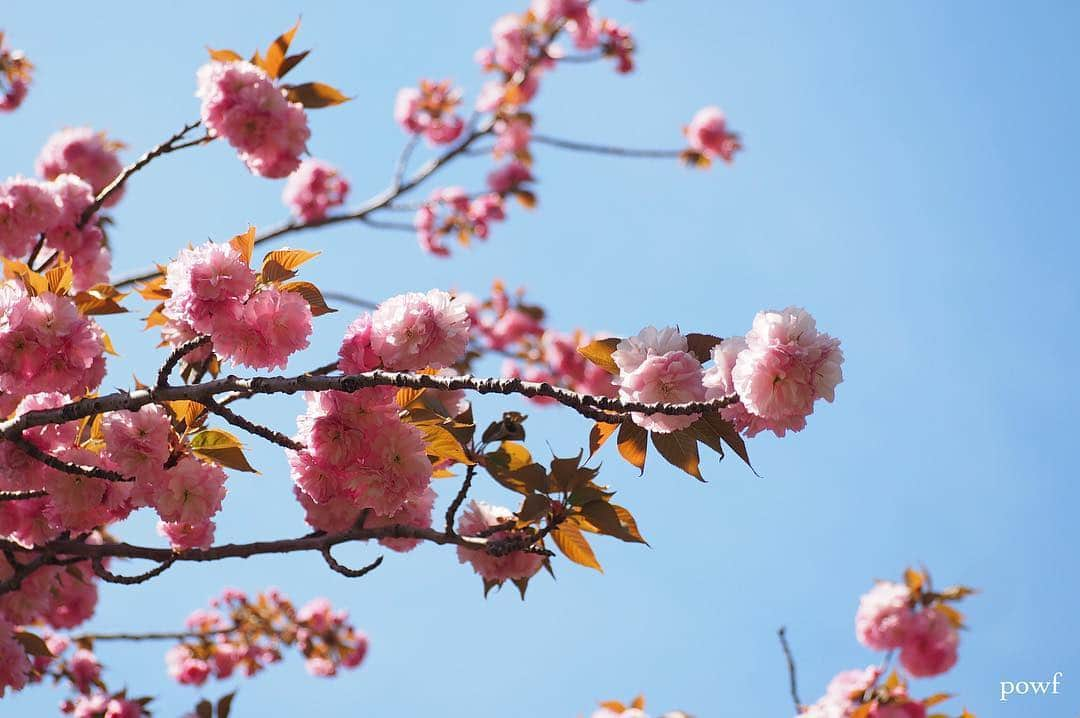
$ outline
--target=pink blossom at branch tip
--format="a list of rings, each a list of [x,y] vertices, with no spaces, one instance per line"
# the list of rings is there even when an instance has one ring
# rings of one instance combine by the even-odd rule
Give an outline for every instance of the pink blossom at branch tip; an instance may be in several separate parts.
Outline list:
[[[241,61],[227,62],[213,61],[202,66],[197,73],[198,88],[196,94],[201,101],[201,118],[210,136],[222,136],[240,153],[240,157],[254,174],[270,178],[285,178],[298,167],[310,133],[305,112],[301,104],[288,101],[283,92],[263,70],[250,63]]]
[[[485,335],[491,348],[498,350],[504,349],[528,336],[540,336],[544,330],[542,324],[535,316],[519,309],[513,308],[503,313],[491,326],[485,329]]]
[[[19,642],[14,638],[12,625],[0,618],[0,698],[4,695],[6,688],[11,688],[16,691],[21,690],[26,684],[31,667],[28,655]]]
[[[395,370],[416,370],[428,367],[439,368],[452,365],[464,356],[469,337],[470,321],[466,305],[445,291],[433,289],[424,294],[414,292],[395,296],[381,303],[372,315],[371,344],[374,351],[380,356],[385,367]]]
[[[899,656],[901,665],[915,677],[927,677],[941,674],[952,668],[957,661],[958,655],[959,633],[949,616],[931,606],[923,609],[914,615],[908,628]]]
[[[871,650],[886,651],[900,647],[907,637],[914,616],[910,591],[906,585],[893,582],[881,581],[876,583],[872,589],[862,596],[855,619],[856,638]]]
[[[620,396],[624,399],[649,403],[684,403],[703,400],[705,395],[702,367],[699,361],[689,352],[673,351],[662,355],[649,356],[633,372],[619,376]],[[630,417],[636,424],[651,431],[666,433],[689,427],[701,415],[697,414],[674,416],[633,412]]]
[[[217,323],[223,321],[238,321],[243,313],[242,306],[254,289],[256,275],[242,258],[237,250],[227,244],[208,242],[197,247],[181,250],[175,259],[167,265],[165,286],[172,294],[165,304],[164,312],[167,317],[184,322],[201,334],[213,334]]]
[[[225,484],[226,476],[224,471],[217,465],[201,461],[191,456],[184,456],[172,467],[160,473],[154,480],[153,504],[159,515],[165,522],[178,522],[188,524],[201,524],[219,511],[226,492]]]
[[[52,180],[65,173],[76,175],[89,183],[95,196],[122,172],[123,166],[117,153],[124,145],[108,139],[104,132],[97,132],[88,127],[70,127],[58,131],[47,140],[36,160],[35,169],[38,174],[48,180]],[[113,192],[103,205],[112,208],[121,198],[124,191],[122,187]]]
[[[418,88],[402,88],[397,95],[394,108],[394,119],[407,133],[424,135],[431,145],[450,144],[460,136],[464,128],[464,121],[455,111],[460,104],[461,91],[452,87],[449,80],[438,82],[422,80]]]
[[[870,666],[864,669],[853,669],[840,672],[828,684],[825,694],[815,703],[806,707],[799,715],[808,718],[846,718],[859,705],[852,699],[852,695],[860,695],[876,683],[881,674],[880,667]]]
[[[407,501],[398,511],[391,515],[382,515],[375,513],[369,515],[365,523],[365,527],[373,529],[397,524],[419,528],[432,528],[432,512],[436,495],[434,491],[429,486],[422,494]],[[421,539],[399,538],[381,538],[378,543],[397,552],[407,552],[413,550],[421,543]]]
[[[210,547],[213,542],[216,525],[213,520],[208,519],[197,523],[190,523],[159,521],[157,525],[157,533],[168,540],[172,548],[177,550],[198,549],[205,549]]]
[[[345,373],[362,373],[378,367],[381,361],[371,344],[371,317],[370,313],[365,312],[352,322],[346,330],[344,338],[338,353],[339,357],[338,368]]]
[[[726,116],[720,108],[713,106],[708,106],[698,111],[693,117],[689,125],[684,128],[684,133],[692,149],[708,157],[719,157],[729,163],[733,160],[735,152],[742,148],[737,134],[727,131]]]
[[[282,199],[294,216],[305,222],[312,222],[325,218],[329,209],[342,205],[346,200],[349,189],[349,183],[335,167],[323,161],[314,159],[307,159],[300,163],[300,167],[289,176],[283,191]]]
[[[280,290],[274,287],[264,287],[253,295],[242,305],[239,315],[231,321],[226,319],[218,324],[213,335],[215,351],[223,358],[256,369],[284,369],[293,353],[307,347],[312,330],[312,315],[309,303],[298,293]]]
[[[703,377],[703,382],[706,388],[706,400],[720,399],[736,393],[732,376],[732,370],[740,353],[746,348],[746,339],[741,336],[725,338],[711,350],[713,365],[706,370]],[[721,418],[730,422],[737,431],[752,438],[762,431],[770,430],[780,437],[784,436],[788,430],[798,431],[805,427],[805,418],[801,416],[793,416],[776,419],[767,419],[750,413],[741,400],[720,410]]]
[[[517,161],[512,161],[498,168],[487,175],[487,184],[492,191],[501,194],[505,194],[518,188],[524,183],[535,181],[528,167]]]
[[[750,413],[765,420],[767,427],[782,436],[785,427],[797,431],[805,427],[805,418],[813,412],[814,400],[823,398],[832,402],[836,385],[842,380],[841,364],[844,358],[837,339],[817,331],[814,318],[801,308],[789,307],[783,310],[758,312],[746,337],[746,348],[739,353],[732,371],[732,383],[744,406]]]
[[[532,135],[531,123],[522,116],[513,116],[507,119],[501,119],[496,122],[493,129],[496,137],[493,153],[498,158],[506,154],[515,156],[528,150]]]
[[[75,685],[80,692],[86,693],[92,683],[100,677],[101,665],[92,651],[80,647],[68,661],[68,669]]]
[[[51,600],[43,615],[44,620],[55,629],[71,629],[83,624],[93,616],[98,600],[97,578],[93,576],[89,567],[84,564],[71,570],[66,569],[57,573],[50,588]]]
[[[475,572],[487,581],[501,582],[507,580],[528,579],[539,571],[543,563],[543,557],[538,554],[521,551],[514,551],[502,556],[494,556],[479,548],[474,550],[460,545],[457,550],[459,562],[471,564]],[[481,501],[472,500],[460,516],[457,529],[461,536],[475,536],[483,531],[512,519],[514,515],[510,509],[485,503]],[[508,531],[500,531],[487,538],[488,541],[498,541],[510,535]]]
[[[105,444],[100,455],[112,466],[126,475],[137,476],[145,472],[160,471],[170,452],[171,423],[167,414],[159,405],[149,404],[136,411],[107,412],[101,419],[101,433]]]

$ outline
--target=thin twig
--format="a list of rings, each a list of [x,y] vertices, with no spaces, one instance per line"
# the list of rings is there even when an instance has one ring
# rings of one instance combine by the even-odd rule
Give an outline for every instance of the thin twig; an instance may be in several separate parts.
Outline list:
[[[7,501],[26,500],[44,497],[48,495],[46,491],[42,490],[30,490],[28,491],[0,491],[0,502]]]
[[[781,626],[778,630],[778,635],[784,655],[786,659],[789,678],[789,684],[790,694],[794,704],[797,713],[801,712],[803,705],[799,698],[797,684],[796,668],[795,661],[786,636],[786,627]]]
[[[33,459],[52,468],[65,473],[77,476],[97,478],[117,482],[135,482],[135,477],[127,477],[114,471],[92,466],[87,466],[65,461],[44,451],[31,442],[22,437],[21,432],[13,435],[4,432],[4,438],[12,443]]]
[[[234,625],[227,628],[213,629],[202,631],[148,632],[142,633],[87,633],[70,636],[71,641],[78,643],[84,641],[144,641],[167,640],[181,640],[199,638],[209,635],[229,634],[238,630]]]
[[[331,547],[327,546],[320,551],[326,563],[332,570],[349,578],[359,578],[369,573],[379,567],[383,561],[384,556],[379,556],[371,563],[359,569],[351,569],[338,562],[331,554]]]
[[[189,353],[203,346],[211,341],[211,337],[207,335],[200,335],[184,342],[174,348],[161,367],[158,373],[156,387],[163,387],[168,385],[170,376],[173,370],[180,361]]]
[[[532,140],[538,143],[569,150],[632,158],[663,158],[667,159],[678,158],[683,150],[675,149],[638,149],[592,143],[563,139],[541,134],[532,134]]]
[[[107,582],[124,585],[133,585],[143,583],[159,575],[172,566],[176,558],[170,558],[163,561],[157,566],[141,574],[133,576],[123,576],[115,574],[106,569],[101,556],[95,556],[90,560],[93,571],[98,577]]]
[[[392,178],[391,187],[395,190],[399,190],[404,176],[408,167],[409,160],[419,140],[419,134],[413,134],[403,147],[396,164]]]
[[[471,464],[467,466],[465,478],[457,494],[448,508],[445,515],[446,521],[444,531],[449,534],[454,534],[454,520],[457,512],[464,501],[467,495],[474,477],[476,469],[476,464]]]
[[[282,447],[296,451],[302,451],[305,446],[280,432],[259,424],[240,415],[211,398],[206,398],[201,402],[208,410],[224,419],[229,423],[243,429],[252,434],[263,438]]]
[[[373,310],[377,308],[377,303],[342,292],[334,291],[324,291],[322,294],[325,299],[355,306],[364,309]]]

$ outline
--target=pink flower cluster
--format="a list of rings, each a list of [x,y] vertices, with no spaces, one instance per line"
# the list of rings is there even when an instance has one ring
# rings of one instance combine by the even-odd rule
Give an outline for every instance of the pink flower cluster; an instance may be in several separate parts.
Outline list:
[[[344,372],[357,373],[367,371],[380,365],[387,369],[405,371],[452,366],[464,356],[468,342],[471,324],[466,303],[442,290],[433,289],[425,294],[413,292],[393,297],[381,303],[371,315],[361,315],[348,329],[339,353],[339,366]]]
[[[0,34],[0,112],[11,112],[18,108],[26,97],[32,77],[33,66],[25,56],[23,51],[10,49]]]
[[[414,220],[419,246],[427,252],[436,256],[447,257],[450,253],[443,241],[446,236],[456,235],[461,244],[466,245],[472,235],[485,240],[489,233],[490,223],[505,220],[504,202],[499,193],[483,194],[471,200],[463,188],[454,186],[435,190],[428,201],[417,210]]]
[[[620,341],[612,357],[620,372],[617,378],[620,397],[627,400],[651,403],[684,403],[704,400],[706,391],[703,382],[703,371],[700,361],[689,352],[686,338],[673,326],[660,329],[650,326],[642,330],[638,335]],[[646,429],[662,433],[668,433],[689,427],[700,415],[674,416],[632,413],[633,422]]]
[[[856,635],[859,641],[873,650],[887,651],[899,649],[900,662],[908,672],[917,677],[933,676],[946,672],[954,666],[958,657],[959,633],[949,615],[934,605],[915,606],[915,597],[907,586],[898,583],[881,581],[861,598],[855,621]]]
[[[455,112],[460,104],[461,93],[459,89],[453,88],[449,80],[438,82],[424,79],[417,88],[402,88],[397,95],[394,108],[394,119],[407,133],[418,135],[423,135],[432,146],[451,143],[460,136],[464,128],[464,120]]]
[[[198,87],[196,95],[201,101],[201,118],[210,135],[224,137],[239,153],[242,160],[255,175],[271,178],[286,177],[298,168],[310,134],[306,114],[301,104],[287,100],[284,93],[267,73],[253,64],[241,61],[225,62],[213,61],[201,67],[197,74]]]
[[[357,510],[371,508],[375,514],[390,517],[404,510],[407,504],[420,501],[430,485],[432,468],[426,454],[423,438],[418,429],[400,420],[393,388],[372,388],[350,394],[333,391],[311,393],[307,396],[308,410],[298,418],[299,431],[296,438],[307,447],[302,451],[287,451],[293,481],[314,504],[340,503]],[[315,507],[308,519],[321,523],[334,520],[324,515]],[[345,506],[336,507],[332,510],[345,512]]]
[[[284,368],[292,354],[306,347],[312,330],[312,316],[310,306],[300,294],[282,290],[272,285],[257,285],[255,273],[232,245],[209,243],[181,251],[167,267],[165,285],[170,294],[162,310],[170,325],[163,332],[163,339],[176,345],[201,333],[212,337],[214,351],[221,357],[246,366],[265,369]]]
[[[45,182],[15,177],[0,183],[0,253],[13,260],[28,256],[42,234],[47,239],[44,248],[46,252],[58,251],[71,260],[75,290],[80,291],[106,279],[110,265],[110,255],[104,244],[104,236],[94,215],[80,228],[81,215],[94,201],[94,194],[89,184],[72,174],[60,174],[51,181]]]
[[[89,184],[94,195],[100,193],[123,169],[117,153],[123,147],[121,143],[111,140],[102,132],[96,132],[87,126],[62,129],[50,137],[36,159],[36,173],[48,180],[52,180],[66,173],[76,175]],[[123,187],[111,194],[103,205],[107,207],[115,206],[123,194]]]
[[[839,340],[818,331],[813,317],[801,308],[789,307],[783,310],[758,312],[746,337],[728,338],[712,349],[714,365],[705,373],[706,399],[712,399],[736,393],[741,402],[721,410],[722,416],[733,423],[738,430],[751,437],[763,430],[771,430],[778,436],[784,436],[787,430],[799,431],[805,428],[807,416],[813,412],[815,400],[833,401],[836,386],[841,382],[843,357]]]
[[[305,222],[312,222],[324,219],[330,209],[345,204],[349,189],[349,183],[334,167],[324,161],[306,158],[288,178],[283,192],[282,199],[296,217]]]
[[[481,549],[473,549],[458,546],[458,556],[460,563],[470,563],[476,573],[487,582],[501,583],[506,580],[517,580],[528,579],[537,573],[543,565],[543,557],[539,554],[516,550],[501,556],[496,556]],[[479,536],[490,528],[504,523],[514,518],[514,514],[510,509],[472,500],[459,519],[457,531],[461,536],[470,537]],[[496,542],[512,537],[512,532],[504,530],[488,535],[488,542]]]
[[[0,285],[0,391],[12,397],[21,397],[39,392],[50,391],[80,396],[99,385],[105,374],[104,333],[95,322],[81,315],[71,298],[49,292],[31,295],[20,280],[8,280]]]
[[[719,107],[709,106],[698,111],[693,117],[689,125],[684,128],[684,133],[692,150],[708,158],[719,157],[726,162],[732,162],[735,154],[741,147],[738,135],[728,130],[725,115]]]
[[[195,610],[187,620],[188,630],[201,634],[199,640],[184,641],[170,649],[165,657],[168,670],[173,679],[182,684],[201,685],[211,676],[226,680],[238,670],[248,677],[281,660],[283,647],[294,646],[302,653],[309,673],[316,676],[334,676],[339,668],[355,668],[361,664],[367,652],[368,639],[348,622],[348,613],[334,609],[325,598],[316,599],[297,610],[285,596],[274,588],[261,593],[252,600],[243,592],[227,588],[221,598],[212,600],[213,610]]]

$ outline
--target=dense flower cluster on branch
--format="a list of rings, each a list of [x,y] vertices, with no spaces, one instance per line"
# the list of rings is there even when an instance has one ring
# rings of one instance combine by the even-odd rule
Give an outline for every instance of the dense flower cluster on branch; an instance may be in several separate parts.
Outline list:
[[[610,59],[619,75],[634,70],[636,43],[627,28],[585,0],[534,0],[525,11],[498,18],[476,58],[489,79],[473,98],[449,81],[423,80],[400,91],[384,110],[408,135],[386,190],[349,208],[350,183],[332,162],[304,157],[312,133],[307,112],[349,101],[338,89],[318,82],[292,83],[291,74],[309,53],[290,51],[299,23],[250,56],[218,48],[195,74],[199,117],[125,166],[121,143],[89,127],[68,127],[48,138],[35,163],[36,179],[15,175],[0,183],[0,524],[0,693],[49,678],[72,690],[61,709],[79,718],[132,718],[146,714],[149,699],[107,688],[93,645],[103,639],[170,639],[167,670],[180,683],[197,686],[238,673],[254,675],[295,647],[313,675],[330,676],[363,662],[368,640],[323,598],[299,608],[273,589],[253,597],[232,590],[189,619],[186,631],[161,634],[62,634],[93,617],[100,583],[140,584],[179,564],[292,552],[316,552],[333,572],[357,578],[377,569],[384,557],[356,569],[331,555],[340,544],[366,542],[404,553],[424,542],[450,547],[479,576],[485,595],[510,583],[523,596],[541,568],[554,576],[559,555],[580,566],[601,569],[588,534],[644,544],[635,516],[600,479],[599,449],[614,435],[619,455],[643,472],[649,441],[665,461],[701,479],[699,446],[722,456],[729,449],[749,465],[746,440],[761,431],[800,431],[820,398],[832,402],[843,359],[837,340],[819,331],[810,313],[795,307],[759,313],[746,336],[728,338],[651,326],[626,339],[580,330],[564,333],[548,326],[543,310],[496,284],[487,299],[439,288],[390,296],[353,320],[329,362],[288,376],[237,376],[231,372],[287,370],[330,307],[318,286],[297,274],[318,253],[286,247],[271,249],[255,262],[256,247],[301,231],[343,222],[415,233],[424,252],[447,257],[450,239],[464,246],[509,218],[511,205],[537,207],[536,145],[613,156],[677,159],[702,168],[714,157],[730,163],[742,145],[719,108],[705,107],[684,127],[685,147],[628,149],[542,135],[533,99],[558,68]],[[191,243],[146,272],[109,282],[111,253],[104,234],[134,174],[168,154],[209,144],[229,146],[255,177],[286,179],[282,199],[292,218],[259,234],[254,226],[226,241]],[[215,545],[215,527],[233,472],[254,472],[235,430],[282,447],[291,483],[278,492],[299,502],[311,532],[292,538]],[[886,588],[866,603],[867,640],[901,648],[901,661],[914,676],[942,669],[953,657],[942,594],[910,594],[905,601]],[[526,445],[526,415],[507,409],[481,420],[471,401],[474,394],[516,395],[578,413],[591,421],[577,456],[536,455]],[[126,389],[104,390],[107,356],[117,352],[100,321],[132,310],[124,289],[132,286],[151,305],[144,326],[161,335],[162,363]],[[306,404],[292,436],[265,425],[244,408],[250,396],[298,394]],[[15,109],[25,93],[31,65],[0,42],[0,109]],[[449,163],[478,154],[493,162],[474,184],[438,186],[428,182]],[[120,539],[125,518],[144,508],[156,514],[162,546],[137,546]],[[470,498],[474,484],[488,479],[512,497],[502,506]],[[605,703],[597,716],[644,716],[641,700]],[[196,714],[226,718],[232,695],[197,706]],[[503,363],[503,376],[472,376],[490,358]],[[123,558],[152,562],[141,574],[116,567]],[[439,497],[433,479],[460,479]],[[426,184],[424,199],[406,202],[404,196]],[[410,173],[414,153],[430,155]],[[411,223],[384,219],[405,212]]]

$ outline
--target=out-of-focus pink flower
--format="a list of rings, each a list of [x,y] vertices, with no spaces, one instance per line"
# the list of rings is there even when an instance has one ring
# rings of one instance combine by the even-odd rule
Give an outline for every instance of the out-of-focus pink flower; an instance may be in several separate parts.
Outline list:
[[[900,661],[904,668],[914,676],[921,677],[935,676],[947,671],[955,665],[958,655],[959,633],[947,615],[931,606],[924,609],[914,615],[900,651]]]
[[[872,650],[887,651],[900,647],[905,640],[914,617],[910,592],[907,586],[899,583],[880,581],[861,598],[855,620],[856,634],[858,640]]]
[[[732,162],[735,153],[742,148],[737,134],[728,131],[725,114],[719,107],[709,106],[698,111],[684,129],[684,133],[691,148],[707,157],[719,157],[726,162]]]
[[[18,641],[14,638],[12,626],[0,618],[0,698],[4,695],[6,689],[11,688],[16,691],[21,690],[26,684],[31,667],[30,661],[25,650]]]
[[[455,112],[460,103],[461,91],[452,87],[449,80],[437,82],[424,79],[420,83],[419,88],[402,88],[395,99],[394,118],[407,133],[424,135],[431,145],[447,144],[457,139],[464,129],[464,120]]]
[[[488,174],[487,183],[491,190],[499,194],[505,194],[518,188],[523,184],[534,180],[530,170],[522,162],[514,161],[504,165]]]
[[[296,217],[305,222],[311,222],[323,219],[331,208],[345,204],[350,185],[335,167],[323,161],[314,159],[305,159],[300,165],[288,178],[282,197],[284,202]]]
[[[88,127],[74,127],[61,130],[50,137],[39,154],[35,166],[37,173],[49,181],[55,179],[62,174],[69,173],[84,179],[91,187],[94,195],[100,193],[123,169],[117,153],[124,145],[108,138],[103,132],[96,132]],[[104,206],[113,207],[123,195],[123,188],[119,188],[105,201]]]

